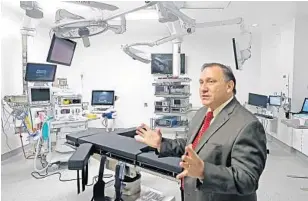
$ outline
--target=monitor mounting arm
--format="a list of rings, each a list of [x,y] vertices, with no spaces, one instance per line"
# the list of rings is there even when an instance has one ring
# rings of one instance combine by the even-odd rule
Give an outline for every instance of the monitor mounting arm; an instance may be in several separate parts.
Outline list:
[[[187,34],[174,34],[167,37],[162,38],[156,41],[148,43],[144,42],[145,43],[136,43],[122,46],[122,48],[124,52],[135,60],[138,60],[144,63],[150,63],[151,61],[151,60],[147,58],[142,58],[144,57],[137,55],[140,54],[144,54],[143,52],[139,50],[134,48],[136,46],[147,46],[151,47],[158,46],[165,43],[172,41],[173,41],[182,37]]]
[[[160,45],[171,41],[175,43],[177,42],[181,42],[183,37],[191,34],[195,31],[195,27],[199,28],[208,27],[222,26],[227,25],[240,24],[243,22],[242,18],[234,18],[236,19],[232,19],[221,21],[216,21],[199,23],[195,24],[192,26],[187,26],[187,24],[179,28],[179,25],[180,21],[172,22],[171,21],[168,25],[167,23],[171,35],[165,37],[153,42],[145,42],[135,43],[128,45],[123,45],[122,48],[124,52],[135,60],[138,60],[142,62],[147,64],[151,62],[150,58],[146,58],[141,56],[141,54],[145,54],[145,53],[135,48],[137,46],[146,46],[151,47],[158,46]]]

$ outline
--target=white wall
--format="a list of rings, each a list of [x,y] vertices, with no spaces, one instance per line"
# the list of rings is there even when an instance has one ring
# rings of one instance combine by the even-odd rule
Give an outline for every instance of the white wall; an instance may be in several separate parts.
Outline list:
[[[308,16],[299,16],[279,27],[271,27],[267,29],[267,31],[262,32],[261,61],[261,79],[260,86],[261,84],[260,92],[266,95],[270,95],[276,92],[282,92],[288,95],[287,86],[287,78],[283,78],[284,74],[289,76],[289,96],[292,100],[291,105],[291,112],[299,112],[302,106],[304,98],[308,96],[308,81],[307,77],[308,73],[308,69],[306,65],[308,61],[307,54],[308,48]]]
[[[7,10],[2,7],[1,20],[2,27],[6,27],[6,31],[2,31],[1,36],[1,98],[8,94],[15,95],[22,94],[22,69],[21,46],[20,23],[21,22],[19,17],[13,13],[11,13]],[[1,152],[2,154],[10,150],[7,145],[8,143],[12,150],[17,148],[21,146],[19,136],[13,134],[13,129],[7,121],[6,118],[3,118],[3,126],[5,126],[4,133],[1,128]],[[2,107],[1,109],[2,118],[3,116]],[[8,114],[5,115],[8,116]]]
[[[307,54],[308,50],[308,15],[304,16],[300,16],[296,17],[295,30],[294,54],[293,82],[292,103],[292,112],[299,112],[302,107],[304,99],[308,97],[308,66],[307,68],[308,60]]]
[[[270,27],[262,32],[261,59],[261,66],[260,89],[260,93],[266,95],[271,95],[275,92],[282,92],[288,95],[287,84],[287,79],[282,78],[284,75],[288,75],[290,80],[290,97],[292,93],[292,82],[294,54],[294,33],[295,19],[285,24],[280,27]]]
[[[248,98],[248,93],[252,91],[258,91],[259,85],[260,65],[260,36],[257,34],[253,35],[252,54],[251,59],[246,62],[242,71],[235,70],[235,65],[232,46],[232,37],[238,36],[237,34],[227,33],[205,33],[203,32],[187,38],[186,37],[183,46],[183,50],[188,56],[188,73],[189,77],[193,79],[192,82],[192,87],[193,92],[191,100],[192,104],[198,106],[200,105],[198,90],[199,85],[198,81],[202,64],[208,62],[220,62],[227,65],[231,66],[237,80],[237,97],[241,103],[247,102]]]
[[[22,81],[22,68],[21,47],[21,43],[20,26],[15,16],[9,16],[1,15],[1,21],[5,27],[7,27],[8,32],[2,32],[1,37],[1,71],[2,75],[1,80],[2,84],[1,93],[1,98],[6,94],[21,94],[22,92]]]
[[[70,86],[77,91],[82,92],[84,101],[91,102],[91,90],[98,89],[113,89],[120,98],[116,103],[116,108],[118,112],[117,127],[127,127],[136,126],[143,122],[149,123],[153,113],[154,89],[152,85],[154,78],[150,73],[150,64],[146,64],[133,60],[120,49],[122,44],[128,44],[136,42],[148,42],[156,40],[166,35],[162,33],[147,31],[147,23],[137,22],[140,25],[134,26],[134,30],[130,27],[124,35],[105,34],[91,37],[91,47],[85,49],[80,39],[79,40],[73,61],[70,67],[58,65],[57,73],[57,77],[67,77]],[[186,54],[188,76],[192,78],[191,89],[192,93],[191,102],[194,106],[201,106],[198,94],[198,82],[201,65],[207,62],[220,62],[224,64],[229,65],[235,70],[232,46],[232,38],[238,33],[224,33],[217,30],[198,32],[191,36],[185,38],[182,47],[182,52]],[[243,71],[234,71],[237,81],[237,97],[243,103],[247,101],[249,91],[259,91],[260,59],[261,59],[260,46],[260,38],[257,33],[253,38],[252,58],[246,63]],[[6,89],[2,91],[3,94],[22,93],[21,72],[21,42],[16,39],[11,38],[14,42],[6,43],[1,49],[10,49],[4,57],[6,63],[10,63],[10,69],[14,69],[14,76],[7,77],[3,77],[2,82],[4,87],[12,85],[10,90]],[[45,62],[50,44],[49,29],[38,28],[36,36],[29,40],[28,62]],[[172,44],[168,43],[148,50],[152,52],[172,53]],[[135,30],[137,26],[140,27],[141,33]],[[8,150],[2,148],[2,154]],[[83,74],[83,82],[81,82],[81,74]],[[144,103],[148,103],[148,107],[144,107]],[[12,144],[17,145],[15,142],[8,142]],[[161,25],[157,24],[157,30]],[[155,30],[155,26],[150,28]],[[4,138],[2,134],[2,142]]]

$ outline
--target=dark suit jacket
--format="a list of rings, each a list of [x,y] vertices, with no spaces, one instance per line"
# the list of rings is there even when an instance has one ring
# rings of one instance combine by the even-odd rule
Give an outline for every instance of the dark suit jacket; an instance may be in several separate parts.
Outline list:
[[[259,179],[264,169],[267,157],[266,136],[263,126],[253,114],[245,109],[234,97],[217,116],[201,139],[195,150],[199,156],[205,163],[204,172],[204,180],[200,182],[197,178],[185,177],[184,182],[184,193],[185,201],[257,201],[256,191],[258,188]],[[181,157],[184,153],[184,149],[186,145],[191,144],[198,132],[206,115],[207,109],[204,107],[197,111],[190,124],[187,139],[177,139],[175,140],[163,138],[160,150],[159,157],[172,156],[176,156]]]

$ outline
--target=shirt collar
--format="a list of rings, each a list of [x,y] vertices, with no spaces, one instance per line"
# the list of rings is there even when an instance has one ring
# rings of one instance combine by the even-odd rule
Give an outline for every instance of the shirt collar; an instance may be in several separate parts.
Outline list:
[[[213,117],[216,117],[228,103],[232,102],[231,101],[234,97],[233,95],[232,97],[222,104],[217,108],[213,111]],[[208,112],[211,111],[210,107],[208,111]]]

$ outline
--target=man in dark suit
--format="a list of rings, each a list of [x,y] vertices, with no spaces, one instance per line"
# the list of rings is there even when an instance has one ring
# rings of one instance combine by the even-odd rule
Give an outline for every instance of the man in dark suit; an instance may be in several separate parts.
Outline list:
[[[183,172],[176,177],[182,180],[182,188],[184,192],[185,201],[257,201],[256,191],[258,188],[259,179],[264,169],[267,157],[266,136],[263,126],[254,115],[242,106],[235,97],[236,91],[236,80],[230,68],[218,63],[203,64],[201,75],[199,80],[200,86],[199,92],[203,107],[197,111],[190,123],[187,139],[176,139],[174,140],[163,138],[159,130],[154,131],[144,124],[137,128],[135,139],[157,149],[158,157],[173,156],[182,157],[181,167],[183,167]]]

